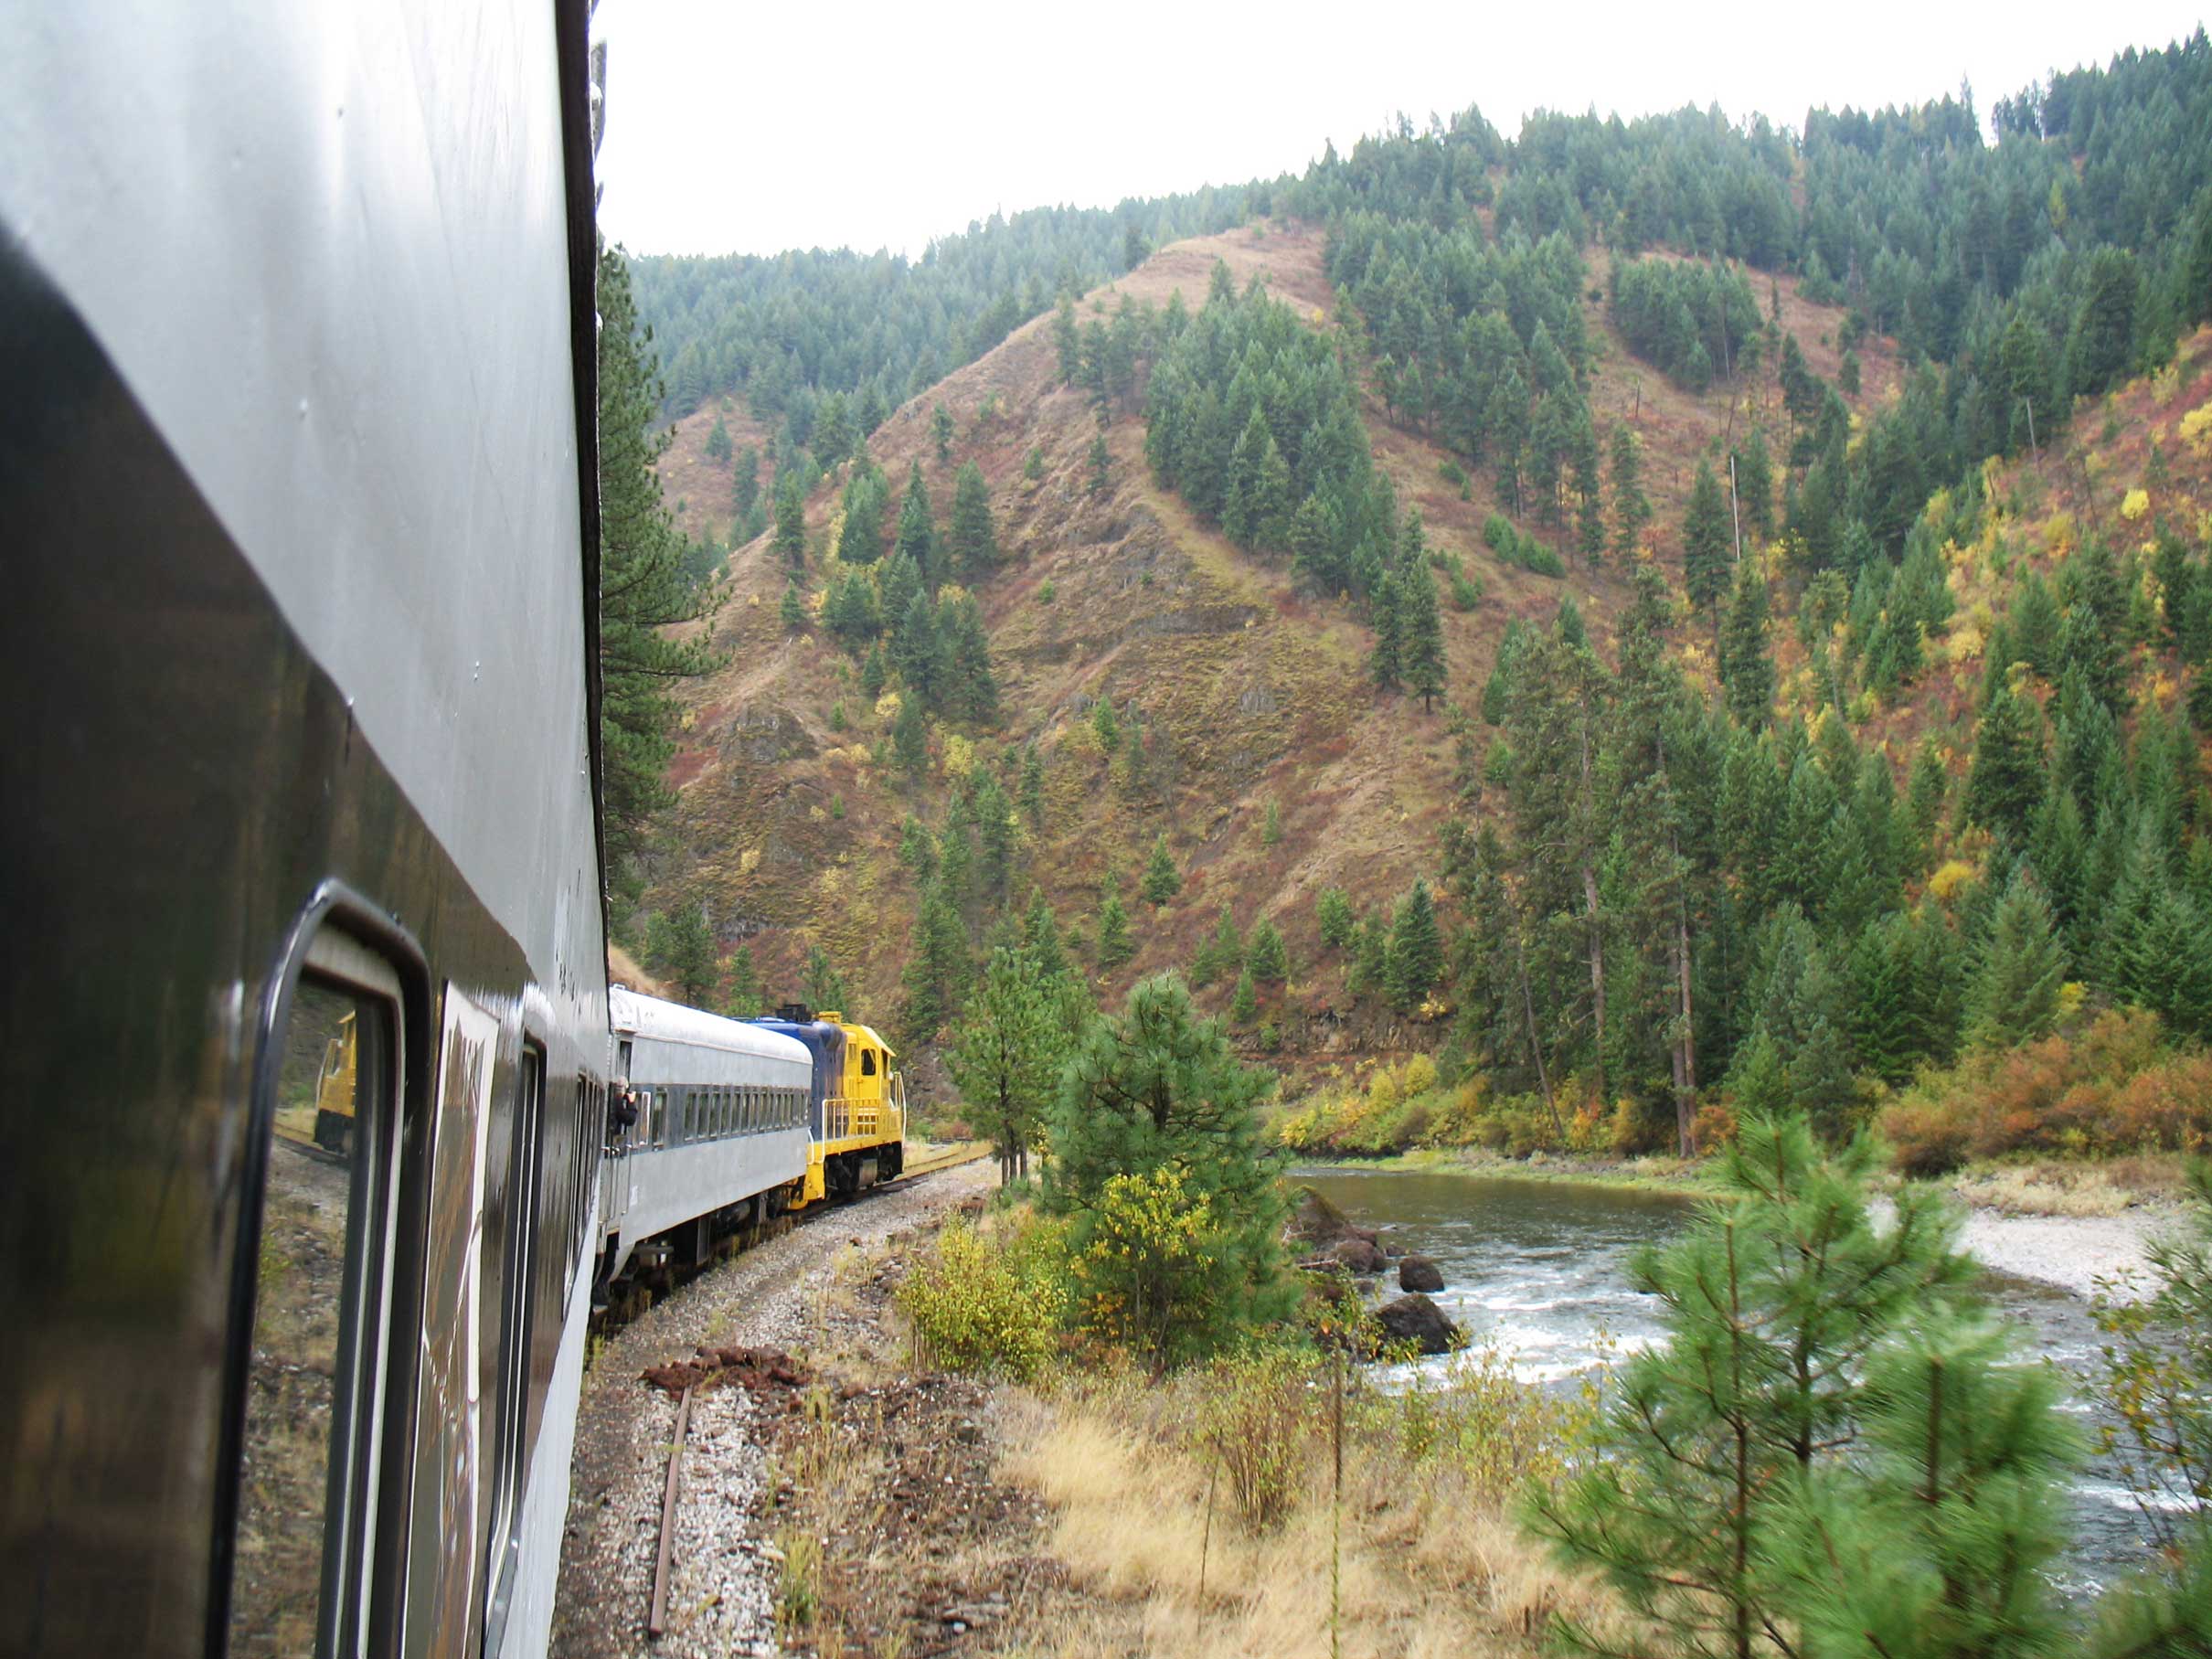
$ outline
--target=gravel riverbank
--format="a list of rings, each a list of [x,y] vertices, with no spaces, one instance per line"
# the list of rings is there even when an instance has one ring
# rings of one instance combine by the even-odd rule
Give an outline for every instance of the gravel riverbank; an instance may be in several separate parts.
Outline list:
[[[694,1655],[772,1655],[775,1644],[776,1560],[752,1522],[767,1471],[759,1405],[743,1388],[717,1388],[695,1397],[678,1502],[666,1635],[650,1643],[646,1637],[664,1483],[677,1401],[639,1379],[645,1367],[689,1357],[701,1345],[803,1349],[809,1339],[809,1292],[824,1280],[838,1252],[914,1227],[994,1184],[994,1168],[986,1160],[920,1177],[816,1218],[702,1276],[610,1339],[590,1365],[582,1394],[550,1652],[566,1659],[693,1659]]]
[[[2179,1212],[2161,1207],[2133,1210],[2111,1217],[2063,1217],[2006,1214],[1984,1208],[1970,1208],[1962,1238],[1963,1246],[1991,1271],[2057,1286],[2087,1299],[2110,1282],[2115,1292],[2132,1300],[2128,1292],[2147,1293],[2145,1246],[2153,1237],[2180,1221]]]

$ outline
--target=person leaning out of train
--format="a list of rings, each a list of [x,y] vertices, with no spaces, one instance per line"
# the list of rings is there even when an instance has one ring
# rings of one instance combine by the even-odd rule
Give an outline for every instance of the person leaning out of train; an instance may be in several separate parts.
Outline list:
[[[618,1134],[634,1126],[640,1116],[637,1094],[626,1079],[619,1079],[611,1095],[609,1109],[609,1124]]]

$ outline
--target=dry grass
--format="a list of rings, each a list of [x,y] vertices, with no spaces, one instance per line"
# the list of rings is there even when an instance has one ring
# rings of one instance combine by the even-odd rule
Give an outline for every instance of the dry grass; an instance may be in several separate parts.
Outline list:
[[[1330,1655],[1333,1557],[1337,1610],[1335,1652],[1380,1658],[1530,1654],[1550,1611],[1566,1605],[1591,1614],[1589,1592],[1554,1570],[1509,1518],[1494,1474],[1448,1453],[1422,1455],[1400,1440],[1401,1408],[1368,1393],[1348,1408],[1342,1516],[1332,1506],[1326,1397],[1308,1398],[1296,1433],[1297,1481],[1288,1514],[1275,1526],[1253,1526],[1239,1515],[1224,1479],[1212,1478],[1192,1429],[1216,1380],[1194,1374],[1152,1389],[1115,1380],[1046,1397],[1014,1395],[1008,1406],[1006,1471],[1051,1505],[1050,1546],[1086,1595],[1078,1604],[1055,1608],[1001,1651],[1086,1659],[1138,1653],[1217,1657]]]
[[[1952,1189],[1968,1204],[2006,1214],[2062,1217],[2111,1217],[2145,1204],[2176,1201],[2184,1192],[2184,1159],[2178,1154],[2148,1154],[2091,1163],[2060,1160],[1971,1165],[1953,1179]]]

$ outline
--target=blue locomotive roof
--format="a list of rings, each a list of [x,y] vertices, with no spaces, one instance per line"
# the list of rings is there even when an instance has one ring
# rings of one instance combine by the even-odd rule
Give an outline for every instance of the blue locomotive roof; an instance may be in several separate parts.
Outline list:
[[[814,1132],[818,1138],[821,1133],[822,1111],[826,1095],[843,1075],[846,1037],[842,1026],[820,1020],[796,1021],[778,1016],[759,1016],[744,1023],[794,1038],[806,1048],[814,1061],[810,1092]]]

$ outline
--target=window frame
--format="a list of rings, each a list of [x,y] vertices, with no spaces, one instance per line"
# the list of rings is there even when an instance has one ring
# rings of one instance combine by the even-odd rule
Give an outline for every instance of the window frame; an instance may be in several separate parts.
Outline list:
[[[382,909],[341,882],[324,881],[298,911],[264,982],[257,1012],[229,1287],[216,1486],[210,1516],[206,1635],[208,1652],[227,1652],[236,1583],[250,1376],[279,1086],[298,991],[310,982],[382,1004],[383,1052],[376,1066],[373,1133],[357,1094],[330,1433],[326,1452],[314,1654],[363,1655],[390,1633],[403,1588],[409,1492],[396,1479],[409,1435],[420,1300],[409,1270],[420,1264],[411,1239],[425,1192],[407,1129],[420,1121],[430,1096],[431,994],[427,962],[418,942]]]

